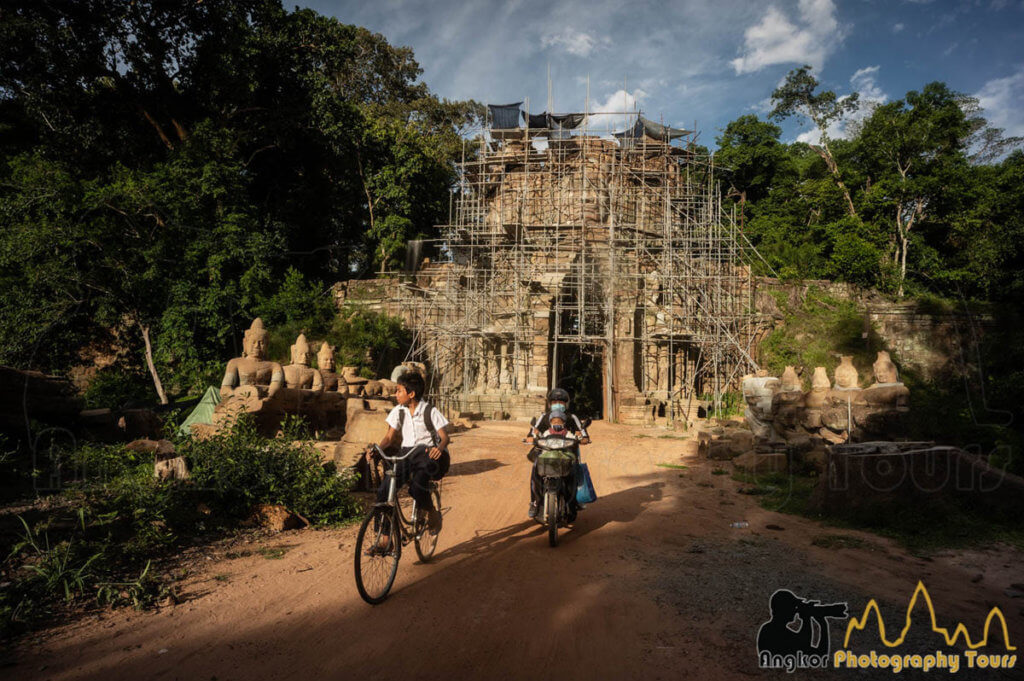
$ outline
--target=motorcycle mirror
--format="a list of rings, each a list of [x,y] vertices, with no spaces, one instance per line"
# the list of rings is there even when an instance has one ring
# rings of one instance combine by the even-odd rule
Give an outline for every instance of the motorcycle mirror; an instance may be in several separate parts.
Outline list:
[[[535,417],[533,418],[532,418],[530,422],[532,427],[534,427],[536,426],[537,418]]]
[[[586,418],[582,421],[582,425],[584,428],[588,428],[592,423],[592,419],[590,418]]]

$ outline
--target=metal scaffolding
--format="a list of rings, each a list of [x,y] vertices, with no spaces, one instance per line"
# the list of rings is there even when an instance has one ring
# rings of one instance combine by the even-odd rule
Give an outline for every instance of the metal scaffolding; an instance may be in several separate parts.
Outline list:
[[[722,210],[720,190],[714,178],[713,157],[699,151],[692,132],[676,140],[611,135],[596,129],[597,116],[585,116],[581,125],[572,131],[544,128],[486,129],[466,145],[448,224],[440,227],[441,239],[434,252],[440,255],[392,288],[386,307],[403,316],[415,332],[415,356],[431,368],[430,392],[434,402],[450,412],[473,411],[472,405],[488,403],[485,396],[505,396],[505,406],[526,395],[530,410],[548,389],[563,382],[560,359],[574,349],[601,363],[602,416],[621,421],[673,424],[721,402],[722,395],[745,373],[756,368],[751,355],[758,320],[753,310],[749,246],[738,232],[733,215]],[[601,113],[603,120],[619,121],[636,112]]]

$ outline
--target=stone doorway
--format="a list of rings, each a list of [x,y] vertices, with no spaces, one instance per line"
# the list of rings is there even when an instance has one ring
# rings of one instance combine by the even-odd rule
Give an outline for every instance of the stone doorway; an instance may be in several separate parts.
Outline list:
[[[559,344],[558,352],[556,385],[568,391],[572,397],[571,410],[581,418],[588,417],[596,420],[604,417],[604,373],[605,362],[603,348],[599,345],[569,344]]]

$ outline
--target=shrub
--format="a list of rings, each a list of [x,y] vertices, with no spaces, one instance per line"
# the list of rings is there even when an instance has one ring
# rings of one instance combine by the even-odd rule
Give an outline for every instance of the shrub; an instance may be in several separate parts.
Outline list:
[[[0,571],[10,584],[0,592],[0,633],[7,633],[47,614],[62,603],[90,596],[101,604],[147,606],[167,592],[166,580],[153,567],[153,559],[168,555],[185,541],[213,537],[247,519],[258,504],[280,504],[320,525],[344,521],[358,512],[358,504],[349,494],[355,476],[337,470],[333,463],[323,464],[316,449],[309,443],[296,442],[303,430],[301,422],[286,422],[283,434],[271,439],[259,436],[251,419],[243,416],[231,430],[203,442],[187,436],[176,441],[177,450],[191,463],[192,477],[185,481],[164,481],[154,478],[151,456],[127,450],[124,446],[86,445],[67,456],[74,466],[74,479],[48,506],[50,514],[34,526],[23,520],[24,536],[14,544]]]
[[[156,394],[151,381],[147,375],[141,373],[120,369],[110,368],[98,372],[89,383],[83,395],[87,408],[120,408],[132,403],[152,403],[156,401]]]

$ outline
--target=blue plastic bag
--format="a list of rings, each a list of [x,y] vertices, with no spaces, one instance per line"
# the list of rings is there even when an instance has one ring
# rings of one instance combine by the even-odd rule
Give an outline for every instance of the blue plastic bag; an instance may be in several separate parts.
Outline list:
[[[594,502],[597,498],[596,494],[589,472],[588,466],[584,463],[579,463],[577,471],[577,486],[576,499],[579,504],[589,504]]]

